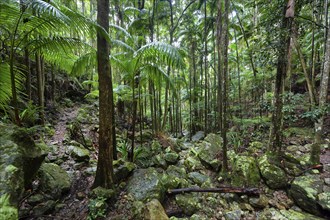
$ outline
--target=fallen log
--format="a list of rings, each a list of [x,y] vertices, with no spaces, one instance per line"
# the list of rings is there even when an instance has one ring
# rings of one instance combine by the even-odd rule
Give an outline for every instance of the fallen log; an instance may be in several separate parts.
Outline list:
[[[221,187],[217,188],[185,188],[173,189],[169,189],[166,194],[173,195],[186,193],[197,192],[203,192],[222,193],[235,193],[241,195],[259,196],[260,194],[260,190],[257,188],[248,188],[230,187]]]

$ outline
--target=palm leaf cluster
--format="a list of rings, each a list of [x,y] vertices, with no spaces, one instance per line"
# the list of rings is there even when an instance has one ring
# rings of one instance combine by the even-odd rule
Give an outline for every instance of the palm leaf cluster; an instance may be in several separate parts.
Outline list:
[[[12,93],[12,83],[10,79],[10,67],[13,67],[15,77],[17,82],[24,82],[24,75],[17,73],[18,65],[17,59],[23,56],[24,51],[29,51],[29,57],[32,61],[37,53],[41,54],[46,62],[54,64],[65,70],[71,70],[72,67],[79,54],[76,51],[90,47],[79,38],[79,36],[92,35],[95,33],[94,23],[78,13],[69,9],[62,5],[58,4],[54,1],[47,2],[40,0],[27,0],[21,1],[10,0],[0,2],[0,39],[2,43],[0,48],[2,61],[0,68],[1,77],[0,82],[0,107],[5,107],[10,100]],[[22,88],[18,84],[14,87],[23,92]]]

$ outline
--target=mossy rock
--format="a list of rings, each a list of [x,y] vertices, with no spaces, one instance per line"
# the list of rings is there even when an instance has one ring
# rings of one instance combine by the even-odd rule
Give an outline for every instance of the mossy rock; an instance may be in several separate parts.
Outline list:
[[[88,162],[90,158],[90,152],[81,145],[77,146],[73,145],[70,145],[67,147],[70,154],[73,159],[77,162]]]
[[[53,197],[53,199],[57,199],[61,197],[62,195],[70,190],[71,182],[68,174],[61,167],[56,164],[50,163],[43,163],[38,173],[39,179],[40,179],[41,189],[43,192],[47,193]]]
[[[264,209],[259,215],[259,220],[321,220],[323,219],[313,215],[312,215],[308,213],[292,210],[293,209],[287,210],[278,210],[274,208],[270,208],[268,209]]]
[[[270,188],[275,189],[285,188],[287,186],[288,182],[287,177],[285,173],[281,168],[276,165],[276,158],[269,153],[268,153],[259,158],[258,160],[258,164],[261,176],[264,180],[265,182]]]
[[[298,220],[305,220],[310,219],[317,220],[321,220],[323,219],[311,214],[305,212],[301,212],[290,209],[291,210],[280,210],[280,212],[286,219],[291,220],[291,219]]]
[[[251,186],[249,187],[258,186],[260,183],[260,176],[259,171],[255,157],[245,156],[236,155],[231,158],[230,159],[230,163],[232,168],[231,183],[234,186]]]
[[[210,134],[204,139],[206,140],[196,145],[199,147],[198,154],[198,156],[203,165],[205,165],[206,168],[210,168],[215,171],[219,171],[221,167],[221,162],[218,157],[221,152],[222,146],[222,138],[217,134]]]
[[[48,201],[39,204],[33,208],[33,214],[36,216],[40,216],[45,215],[50,213],[55,209],[56,203],[56,202],[52,200],[48,200]]]
[[[187,194],[180,194],[175,196],[175,200],[177,204],[183,211],[186,215],[191,215],[195,213],[202,208],[201,203],[200,205],[199,200],[195,193],[191,193]]]
[[[30,188],[32,181],[36,174],[48,151],[48,147],[44,144],[37,144],[31,137],[31,132],[27,129],[23,128],[19,128],[13,125],[7,125],[0,123],[0,150],[1,154],[0,161],[0,196],[8,194],[11,205],[15,207],[22,196],[25,188]]]
[[[172,189],[182,187],[186,187],[188,186],[187,175],[186,171],[184,167],[179,167],[172,165],[170,165],[163,176],[162,181],[164,185],[165,189]]]
[[[94,188],[91,192],[92,199],[93,198],[101,198],[110,199],[114,198],[115,194],[116,194],[114,190],[112,189],[106,189],[102,187],[96,187],[98,188]]]
[[[322,208],[323,209],[330,214],[330,191],[326,191],[328,192],[324,192],[320,194],[318,194],[318,203]]]
[[[115,178],[117,182],[121,182],[120,181],[125,179],[129,177],[133,172],[136,167],[136,165],[134,163],[130,162],[124,162],[118,166],[114,169]]]
[[[318,194],[322,193],[323,187],[323,182],[318,175],[310,175],[308,176],[302,176],[298,177],[292,182],[291,187],[289,191],[290,196],[293,198],[297,205],[306,211],[316,215],[320,214],[320,206],[318,202]]]
[[[153,156],[153,161],[156,166],[165,169],[169,166],[168,165],[164,158],[164,154],[160,153],[162,154],[159,154],[154,157]]]
[[[173,152],[169,152],[170,153],[166,153],[164,156],[165,161],[169,164],[175,164],[177,163],[179,159],[179,155],[177,153]]]
[[[142,219],[147,220],[167,220],[169,219],[163,207],[160,202],[156,199],[154,199],[147,203],[143,209],[142,214],[143,215]]]
[[[200,161],[197,157],[189,156],[183,161],[185,162],[183,162],[185,166],[189,171],[193,171],[202,170],[204,168]]]
[[[209,177],[205,175],[198,172],[190,172],[192,173],[188,173],[188,177],[193,183],[198,185],[199,186],[203,186],[201,185],[208,183],[206,182],[210,183],[211,181]]]
[[[145,202],[153,199],[157,199],[161,202],[164,198],[165,193],[165,189],[161,180],[162,176],[159,174],[155,168],[150,168],[146,169],[136,169],[133,175],[128,181],[127,188],[127,192],[136,200]]]
[[[243,211],[239,209],[234,210],[225,212],[225,214],[224,215],[226,220],[240,220],[243,213]]]

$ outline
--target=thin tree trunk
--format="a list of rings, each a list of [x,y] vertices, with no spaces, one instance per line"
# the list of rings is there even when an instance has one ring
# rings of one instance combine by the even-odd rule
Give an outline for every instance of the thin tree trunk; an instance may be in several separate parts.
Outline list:
[[[222,133],[223,145],[223,150],[222,154],[223,158],[223,163],[222,172],[227,172],[228,170],[227,143],[228,145],[227,137],[228,123],[227,121],[229,109],[228,92],[229,79],[228,72],[228,50],[229,38],[228,34],[229,30],[228,25],[229,27],[229,0],[225,0],[225,7],[223,19],[222,39],[223,39],[223,71],[224,82],[223,89],[223,102],[224,106],[223,111],[223,129],[221,133]]]
[[[274,106],[275,108],[273,112],[272,121],[272,127],[270,137],[269,150],[279,153],[281,152],[282,138],[283,114],[282,116],[283,100],[282,96],[284,85],[284,80],[286,76],[288,65],[291,33],[292,31],[292,24],[294,16],[294,0],[289,0],[287,5],[285,5],[281,31],[281,42],[280,46],[278,50],[278,57],[277,70],[275,84],[275,95],[274,93],[275,101]]]
[[[320,118],[319,118],[315,124],[315,137],[314,144],[312,145],[310,162],[311,161],[312,165],[319,164],[320,162],[320,146],[322,142],[322,133],[324,125],[325,107],[326,107],[328,92],[329,79],[330,65],[330,25],[328,26],[327,35],[325,49],[325,53],[323,66],[322,77],[320,86],[319,105],[319,110],[324,111]]]
[[[51,65],[51,99],[54,104],[55,102],[55,88],[56,90],[55,85],[56,87],[55,80],[55,69],[54,65]]]
[[[298,54],[299,59],[301,63],[304,75],[306,80],[308,91],[309,96],[312,107],[313,106],[316,104],[316,100],[315,91],[314,87],[310,79],[307,71],[307,67],[301,50],[298,42],[296,36],[293,35],[293,42]]]
[[[31,65],[29,57],[29,53],[28,49],[25,49],[24,52],[24,57],[26,69],[26,89],[27,99],[30,101],[32,99],[31,82]]]
[[[41,55],[38,53],[35,54],[36,64],[37,82],[38,99],[39,113],[40,120],[42,125],[46,124],[45,123],[44,106],[44,87],[42,67],[41,59]]]

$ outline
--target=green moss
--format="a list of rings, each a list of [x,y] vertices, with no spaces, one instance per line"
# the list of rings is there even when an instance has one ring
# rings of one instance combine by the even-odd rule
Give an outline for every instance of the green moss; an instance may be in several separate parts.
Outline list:
[[[0,219],[9,220],[17,220],[18,218],[18,210],[17,208],[12,206],[9,201],[10,199],[9,195],[7,194],[5,194],[0,197]]]
[[[236,156],[230,159],[231,166],[233,171],[232,170],[233,175],[231,175],[232,183],[233,186],[255,186],[259,185],[260,179],[259,170],[256,163],[255,159],[252,157],[244,156],[240,156],[236,155]]]

